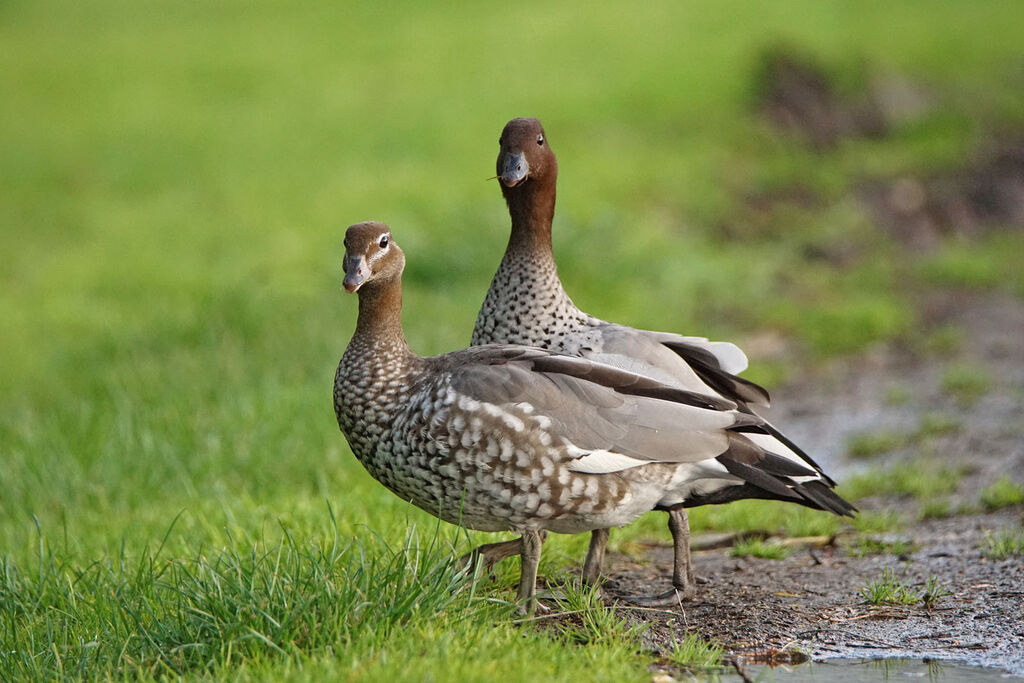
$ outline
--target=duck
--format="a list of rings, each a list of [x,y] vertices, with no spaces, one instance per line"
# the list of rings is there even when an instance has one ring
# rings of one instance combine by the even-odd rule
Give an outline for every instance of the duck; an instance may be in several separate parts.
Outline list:
[[[817,476],[812,469],[765,450],[757,444],[764,422],[728,398],[692,391],[601,362],[548,349],[515,344],[485,344],[428,357],[418,356],[408,345],[402,326],[402,275],[406,258],[386,224],[372,221],[350,225],[344,237],[344,289],[359,296],[356,328],[339,362],[332,389],[337,423],[354,455],[371,476],[402,499],[448,523],[479,531],[516,533],[521,568],[516,601],[520,613],[532,614],[537,607],[536,586],[542,543],[548,533],[574,534],[627,525],[651,509],[670,508],[714,494],[711,482],[757,471],[763,486],[785,497],[798,479]]]
[[[558,274],[551,243],[559,163],[541,123],[537,118],[517,118],[508,122],[501,132],[496,166],[497,178],[511,218],[511,230],[507,247],[480,308],[471,339],[471,346],[499,343],[522,344],[551,350],[624,369],[681,389],[735,403],[738,411],[751,416],[770,403],[769,393],[762,387],[738,375],[747,368],[748,358],[736,344],[671,333],[642,330],[605,321],[580,310],[567,294]],[[834,492],[836,484],[811,457],[764,419],[745,435],[763,452],[772,454],[772,471],[763,471],[757,463],[737,460],[725,463],[731,477],[713,476],[703,485],[673,505],[658,507],[669,513],[668,526],[673,539],[674,561],[671,589],[655,596],[625,596],[628,601],[647,606],[669,606],[697,595],[689,547],[690,532],[687,508],[748,498],[777,499],[852,517],[857,509]],[[598,581],[608,540],[607,529],[595,529],[583,568],[583,580],[591,584]],[[514,551],[509,545],[480,549],[497,560]]]

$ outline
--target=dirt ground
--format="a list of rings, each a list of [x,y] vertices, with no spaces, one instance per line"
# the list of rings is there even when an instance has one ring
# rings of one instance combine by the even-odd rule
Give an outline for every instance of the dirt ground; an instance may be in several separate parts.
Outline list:
[[[684,632],[693,631],[722,644],[728,653],[752,655],[753,661],[772,657],[782,664],[792,660],[771,654],[775,651],[797,649],[816,661],[837,657],[890,657],[946,659],[1002,668],[1024,676],[1024,564],[1019,557],[998,561],[985,561],[977,547],[984,530],[1020,523],[1020,510],[1004,510],[994,514],[963,516],[925,522],[899,533],[918,543],[917,551],[900,558],[885,555],[853,558],[839,547],[803,551],[781,561],[731,557],[726,550],[695,553],[695,562],[700,574],[708,579],[697,599],[674,610],[629,609],[630,618],[650,624],[644,636],[652,651],[669,652],[674,638],[680,640]],[[904,584],[920,589],[929,576],[936,576],[952,594],[939,598],[932,607],[877,607],[864,604],[858,590],[870,579],[878,578],[886,566],[892,569]],[[653,551],[650,565],[639,567],[624,561],[616,567],[614,589],[629,593],[652,592],[667,583],[660,570],[671,565],[671,552],[660,548]]]
[[[1024,677],[1024,556],[995,561],[984,558],[980,550],[987,532],[1024,525],[1024,508],[1019,506],[917,522],[918,501],[882,496],[858,500],[861,509],[899,511],[909,524],[880,538],[913,542],[910,553],[854,557],[842,543],[800,549],[783,560],[732,557],[727,548],[694,553],[694,567],[706,581],[696,599],[671,610],[620,609],[632,619],[649,624],[644,636],[651,650],[667,653],[684,632],[696,632],[723,645],[729,654],[764,656],[777,650],[802,651],[816,661],[837,657],[895,657],[952,660],[1002,668]],[[953,498],[952,509],[971,504],[977,511],[979,491],[1004,475],[1017,482],[1024,481],[1024,302],[1007,295],[944,294],[923,299],[924,331],[950,326],[960,330],[961,344],[940,357],[912,349],[885,348],[823,369],[812,370],[773,395],[772,419],[839,479],[866,468],[883,468],[896,461],[936,458],[947,464],[964,464],[967,472]],[[961,426],[953,433],[931,438],[926,452],[912,445],[868,460],[852,460],[845,455],[847,439],[856,433],[916,429],[924,415],[952,415]],[[611,557],[608,596],[659,592],[667,586],[672,559],[669,547],[655,547],[647,558]],[[887,567],[905,584],[919,590],[932,575],[949,592],[930,607],[877,607],[866,604],[859,592],[869,580],[878,578]],[[951,362],[981,368],[991,380],[986,392],[973,402],[962,402],[942,387],[943,371]],[[904,397],[896,403],[891,400],[894,390]]]

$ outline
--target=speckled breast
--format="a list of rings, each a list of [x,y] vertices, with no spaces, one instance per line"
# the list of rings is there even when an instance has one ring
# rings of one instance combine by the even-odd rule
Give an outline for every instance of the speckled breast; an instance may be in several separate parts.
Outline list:
[[[635,515],[631,511],[632,486],[623,476],[581,474],[569,470],[566,449],[550,431],[549,421],[522,406],[498,406],[480,402],[458,393],[443,380],[409,398],[402,411],[376,438],[364,433],[346,434],[354,453],[371,475],[404,500],[448,522],[483,531],[515,530],[529,528],[571,533],[627,522]]]

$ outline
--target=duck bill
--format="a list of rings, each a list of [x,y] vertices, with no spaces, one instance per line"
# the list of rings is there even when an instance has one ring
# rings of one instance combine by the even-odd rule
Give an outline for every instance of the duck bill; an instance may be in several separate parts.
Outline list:
[[[342,284],[348,293],[355,293],[362,285],[366,280],[369,270],[364,257],[356,258],[350,258],[347,254],[344,259],[345,277]]]
[[[507,187],[514,187],[525,181],[529,173],[529,165],[525,157],[522,153],[508,153],[502,155],[499,160],[497,172],[500,182]]]

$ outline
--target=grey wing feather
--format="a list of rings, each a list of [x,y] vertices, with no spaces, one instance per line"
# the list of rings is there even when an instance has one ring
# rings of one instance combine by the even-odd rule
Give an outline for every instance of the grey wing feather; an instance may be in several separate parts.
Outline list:
[[[672,390],[646,378],[582,359],[550,356],[507,361],[498,364],[474,362],[452,370],[452,388],[477,400],[499,405],[528,404],[533,412],[552,420],[555,435],[582,450],[608,450],[641,460],[679,463],[705,460],[724,452],[729,445],[725,430],[735,426],[760,423],[758,418],[734,410],[690,405],[690,393],[681,392],[682,402],[629,393],[641,389],[655,392],[660,386],[669,394]]]
[[[731,400],[766,406],[769,402],[768,392],[761,387],[735,375],[747,367],[747,358],[739,348],[729,342],[711,342],[701,337],[686,337],[669,333],[645,331],[607,323],[598,327],[598,341],[591,350],[583,352],[587,358],[646,375],[667,383],[673,383],[691,391],[722,396]]]

